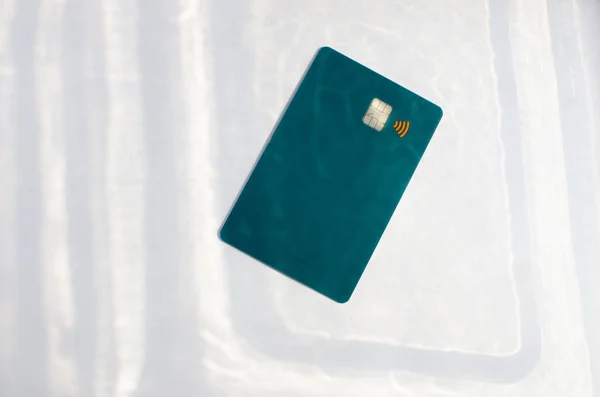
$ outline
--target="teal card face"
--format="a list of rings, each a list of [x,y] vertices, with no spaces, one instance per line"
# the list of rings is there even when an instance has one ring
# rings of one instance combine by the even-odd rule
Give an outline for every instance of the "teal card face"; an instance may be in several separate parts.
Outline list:
[[[295,280],[340,303],[348,301],[373,253],[442,117],[442,110],[434,104],[328,47],[324,47],[318,52],[219,233],[223,241]]]

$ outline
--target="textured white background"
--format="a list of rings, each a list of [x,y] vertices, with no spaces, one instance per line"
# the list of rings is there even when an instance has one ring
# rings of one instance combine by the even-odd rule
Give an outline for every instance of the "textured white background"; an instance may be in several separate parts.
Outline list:
[[[434,0],[430,1],[262,0],[0,0],[0,397],[136,396],[323,396],[600,397],[600,173],[600,3],[595,0]],[[216,233],[316,49],[327,44],[442,106],[446,114],[352,300],[346,306],[333,303],[220,243]]]

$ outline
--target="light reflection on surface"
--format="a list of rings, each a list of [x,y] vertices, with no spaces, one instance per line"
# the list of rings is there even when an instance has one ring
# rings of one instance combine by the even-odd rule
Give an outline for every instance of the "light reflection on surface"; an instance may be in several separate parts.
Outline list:
[[[600,63],[600,53],[591,43],[600,15],[597,3],[489,2],[475,6],[469,2],[391,2],[382,9],[336,0],[291,6],[271,0],[233,1],[116,1],[34,0],[1,2],[0,15],[0,396],[145,396],[172,395],[305,396],[423,395],[500,396],[593,396],[600,395],[598,321],[593,318],[597,279],[592,265],[598,262],[600,162],[592,149],[597,143],[598,78],[591,73]],[[318,46],[328,44],[443,106],[446,116],[351,302],[343,306],[328,301],[224,245],[216,238],[218,229],[292,91]]]

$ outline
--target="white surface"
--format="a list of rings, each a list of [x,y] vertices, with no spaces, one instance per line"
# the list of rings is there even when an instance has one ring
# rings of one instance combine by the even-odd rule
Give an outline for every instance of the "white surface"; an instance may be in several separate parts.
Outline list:
[[[378,2],[249,0],[138,0],[0,0],[0,396],[455,396],[600,397],[600,156],[600,50],[595,41],[600,35],[600,3],[594,0],[382,1]],[[329,45],[442,106],[446,114],[351,302],[345,305],[335,304],[223,245],[216,233],[310,59],[321,45]]]

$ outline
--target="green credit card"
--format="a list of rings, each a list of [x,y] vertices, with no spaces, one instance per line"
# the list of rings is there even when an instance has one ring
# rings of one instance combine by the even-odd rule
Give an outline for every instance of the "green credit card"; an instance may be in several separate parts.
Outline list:
[[[442,117],[442,109],[436,105],[328,47],[319,50],[220,231],[221,240],[295,280],[340,303],[348,301],[373,253]]]

